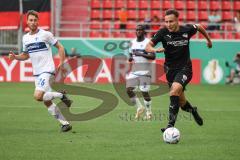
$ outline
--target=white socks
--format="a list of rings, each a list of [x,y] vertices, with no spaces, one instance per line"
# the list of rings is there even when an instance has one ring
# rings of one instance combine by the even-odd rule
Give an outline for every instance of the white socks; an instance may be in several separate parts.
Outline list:
[[[49,101],[54,99],[55,98],[62,98],[63,96],[63,94],[58,92],[46,92],[43,97],[43,101]]]
[[[62,125],[66,125],[70,123],[64,118],[64,117],[57,106],[55,105],[57,104],[52,103],[52,105],[48,107],[48,112],[58,120]]]
[[[147,112],[151,112],[151,101],[148,101],[144,100],[144,105]]]
[[[135,95],[135,97],[130,98],[131,102],[137,107],[135,108],[141,108],[142,106],[141,101],[140,103],[139,97],[138,99]]]

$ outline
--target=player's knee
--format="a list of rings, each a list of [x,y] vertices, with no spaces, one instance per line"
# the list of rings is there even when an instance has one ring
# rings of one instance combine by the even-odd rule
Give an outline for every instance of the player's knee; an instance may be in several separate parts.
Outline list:
[[[43,97],[41,95],[37,94],[37,96],[35,93],[34,98],[36,101],[43,101]]]
[[[148,92],[142,92],[143,97],[145,101],[151,101],[151,98]]]
[[[180,95],[179,91],[175,89],[171,89],[169,94],[171,95],[169,96],[180,96]]]
[[[181,108],[182,107],[186,104],[186,100],[179,100],[179,104]]]
[[[126,89],[128,95],[133,94],[133,92],[134,88],[130,87]]]

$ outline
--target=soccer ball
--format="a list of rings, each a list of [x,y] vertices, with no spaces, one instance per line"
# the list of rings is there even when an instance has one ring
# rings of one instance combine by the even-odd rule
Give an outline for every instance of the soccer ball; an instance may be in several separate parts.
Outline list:
[[[168,128],[164,131],[163,136],[164,143],[165,142],[171,144],[177,144],[179,142],[180,138],[180,132],[177,128],[171,127],[172,128]]]

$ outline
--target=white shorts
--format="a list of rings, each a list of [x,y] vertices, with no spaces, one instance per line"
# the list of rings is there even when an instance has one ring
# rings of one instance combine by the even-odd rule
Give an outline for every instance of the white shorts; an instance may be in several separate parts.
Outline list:
[[[54,79],[54,75],[53,75],[49,73],[43,73],[41,74],[35,78],[35,90],[41,91],[48,92],[52,90],[51,87],[51,85]]]
[[[138,86],[140,90],[140,91],[145,92],[149,92],[150,88],[151,80],[151,76],[147,75],[136,75],[130,72],[126,77],[126,86],[127,88],[130,87],[137,89]]]

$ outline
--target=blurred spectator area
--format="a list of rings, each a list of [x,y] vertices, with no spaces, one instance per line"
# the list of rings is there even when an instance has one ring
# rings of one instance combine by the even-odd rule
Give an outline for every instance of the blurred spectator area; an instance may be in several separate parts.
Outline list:
[[[159,25],[159,27],[164,27],[164,11],[170,8],[174,8],[178,10],[180,14],[179,18],[181,23],[198,23],[203,24],[207,29],[208,23],[208,16],[213,10],[217,10],[221,17],[222,21],[220,24],[220,30],[216,31],[209,31],[210,35],[213,39],[240,39],[240,33],[236,32],[233,20],[238,10],[240,10],[240,0],[51,0],[51,14],[47,14],[51,19],[51,21],[46,20],[47,24],[40,21],[40,25],[44,25],[46,29],[50,29],[56,36],[63,37],[112,38],[131,38],[135,37],[135,30],[136,24],[144,22],[144,19],[148,14],[151,19],[156,15],[160,18],[160,22],[156,23],[150,22],[149,24],[153,26]],[[127,19],[126,29],[122,35],[119,25],[120,23],[118,14],[122,7],[126,8],[128,20]],[[7,37],[13,35],[13,33],[6,34],[0,26],[1,34]],[[192,37],[202,39],[203,35],[198,34]],[[157,32],[150,27],[149,34]],[[31,2],[31,0],[24,0],[27,2]],[[24,25],[24,30],[26,29]]]
[[[210,36],[214,39],[240,39],[240,33],[238,33],[234,30],[233,19],[237,11],[240,10],[240,0],[84,0],[63,0],[62,13],[62,18],[60,22],[59,35],[63,37],[102,37],[106,38],[117,37],[123,37],[131,38],[135,37],[135,32],[134,34],[136,24],[143,23],[145,15],[148,14],[151,18],[156,14],[160,19],[160,23],[151,25],[159,25],[159,27],[164,27],[164,11],[170,8],[174,8],[178,10],[180,14],[180,19],[181,23],[198,23],[203,24],[206,28],[208,25],[208,16],[212,10],[217,10],[221,16],[222,20],[219,31],[211,31]],[[124,35],[120,34],[118,14],[122,7],[126,8],[128,16],[127,26]],[[82,13],[77,6],[85,3],[85,8],[89,9]],[[200,35],[197,35],[192,38],[204,38]],[[79,16],[83,14],[85,17],[84,21]],[[149,32],[153,32],[151,29]]]

